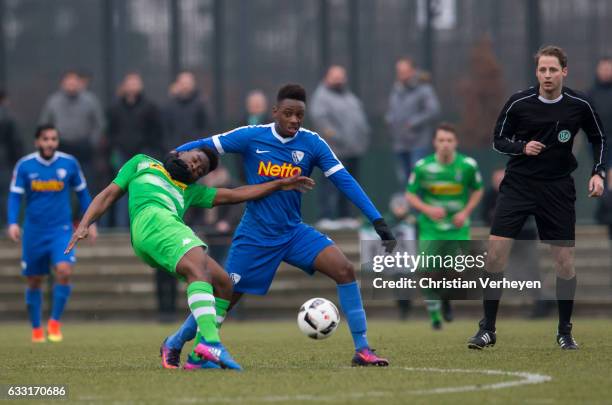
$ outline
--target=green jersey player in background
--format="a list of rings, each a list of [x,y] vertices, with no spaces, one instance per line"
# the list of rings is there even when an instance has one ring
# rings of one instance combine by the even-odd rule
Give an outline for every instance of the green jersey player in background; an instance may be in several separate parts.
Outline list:
[[[190,206],[208,208],[223,204],[231,204],[258,199],[280,190],[306,190],[312,188],[314,181],[307,177],[297,176],[232,189],[210,188],[195,182],[216,168],[218,161],[217,155],[209,149],[196,149],[188,152],[170,153],[163,163],[143,154],[136,155],[123,165],[113,182],[96,196],[85,213],[66,250],[70,251],[79,240],[87,237],[89,227],[125,193],[129,191],[129,209],[131,242],[136,255],[152,267],[164,270],[187,283],[187,295],[189,307],[198,325],[198,333],[191,361],[211,362],[223,368],[241,369],[240,365],[233,360],[220,341],[217,322],[227,312],[233,290],[229,276],[206,252],[207,245],[183,222],[183,215]],[[191,364],[193,369],[203,368],[198,364]]]
[[[460,244],[450,242],[446,243],[432,242],[430,241],[455,241],[470,240],[470,215],[483,197],[482,178],[476,161],[472,158],[456,152],[458,142],[456,130],[451,124],[440,124],[436,129],[433,142],[435,152],[417,162],[407,185],[406,197],[412,207],[419,211],[418,226],[419,251],[427,250],[427,254],[453,254],[461,248]],[[448,299],[441,302],[438,294],[431,290],[425,290],[426,302],[433,329],[441,329],[442,312],[446,321],[452,321],[452,313]]]

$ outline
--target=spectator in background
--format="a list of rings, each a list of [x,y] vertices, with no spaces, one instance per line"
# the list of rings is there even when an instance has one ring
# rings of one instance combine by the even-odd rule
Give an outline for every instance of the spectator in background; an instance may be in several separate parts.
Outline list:
[[[164,108],[164,124],[166,149],[170,150],[193,139],[202,137],[208,126],[208,118],[205,104],[198,90],[195,75],[189,71],[182,71],[177,76],[176,81],[170,86],[170,98]]]
[[[312,121],[316,130],[329,145],[344,166],[359,183],[359,162],[369,145],[369,135],[370,129],[365,112],[360,101],[350,90],[347,85],[347,77],[345,68],[338,65],[333,65],[328,70],[324,78],[315,91],[310,106],[310,110]],[[359,228],[359,222],[355,217],[350,201],[339,193],[338,189],[327,179],[323,179],[319,186],[318,194],[319,198],[320,216],[317,226],[322,229],[351,228]]]
[[[246,98],[245,103],[246,112],[244,120],[240,125],[259,125],[271,123],[272,119],[269,114],[268,101],[264,92],[258,89],[256,89],[249,92]],[[242,156],[240,155],[235,156],[235,165],[239,180],[241,184],[246,184],[246,175],[244,169]]]
[[[400,58],[396,64],[396,80],[391,91],[386,119],[391,131],[393,151],[395,152],[398,164],[398,179],[402,186],[406,184],[415,163],[429,153],[431,138],[434,128],[435,121],[439,114],[440,108],[439,102],[432,86],[418,74],[411,59],[407,58]]]
[[[272,120],[269,114],[267,99],[263,91],[257,89],[252,91],[247,95],[246,102],[246,117],[245,121],[246,125],[258,125],[270,123]]]
[[[108,110],[108,129],[107,134],[109,148],[111,153],[110,164],[114,173],[131,157],[139,153],[143,153],[161,160],[164,149],[161,115],[158,107],[146,98],[143,91],[144,87],[140,74],[132,72],[125,75],[118,92],[119,98]],[[114,214],[114,225],[125,228],[129,226],[127,199],[123,198],[116,203]]]
[[[593,86],[588,93],[600,118],[603,127],[602,129],[604,133],[609,134],[612,129],[612,57],[604,57],[599,60],[596,70],[596,78]],[[608,152],[608,189],[612,188],[612,154]]]
[[[0,225],[4,225],[7,217],[6,209],[7,189],[4,185],[9,184],[11,177],[11,171],[22,154],[22,146],[17,129],[16,122],[12,114],[7,105],[8,103],[7,96],[4,90],[0,90],[0,140],[1,144],[0,151],[0,179],[2,186],[0,189]]]
[[[612,129],[612,57],[602,57],[597,64],[595,82],[588,93],[599,115],[603,128],[604,133],[609,134]],[[609,240],[612,240],[612,155],[609,148],[608,155],[608,160],[607,187],[599,201],[595,217],[598,223],[607,226]]]
[[[80,76],[76,71],[70,70],[63,75],[59,89],[48,98],[44,106],[39,120],[40,124],[50,124],[55,126],[61,134],[62,138],[61,151],[73,155],[81,164],[86,178],[93,178],[93,160],[105,125],[103,111],[97,98],[89,91],[83,91],[84,85]]]

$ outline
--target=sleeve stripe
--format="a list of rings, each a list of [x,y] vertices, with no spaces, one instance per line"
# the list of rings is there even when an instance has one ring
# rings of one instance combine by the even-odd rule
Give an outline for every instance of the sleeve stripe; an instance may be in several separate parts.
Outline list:
[[[219,137],[226,134],[221,134],[223,135],[216,135],[212,136],[212,140],[219,154],[225,154],[225,152],[220,141]]]
[[[597,120],[595,116],[595,114],[589,102],[585,100],[571,95],[566,92],[565,94],[569,97],[579,100],[583,102],[588,106],[600,136],[602,142],[602,146],[600,149],[600,154],[599,159],[597,165],[598,166],[602,164],[603,154],[605,142],[603,133],[597,122]]]
[[[494,135],[508,140],[511,141],[509,138],[505,137],[502,135],[506,120],[507,120],[508,114],[512,107],[518,102],[527,98],[535,96],[537,94],[533,94],[526,96],[516,100],[512,103],[511,104],[506,111],[505,115],[504,120],[500,129],[499,134]],[[521,155],[520,153],[516,154],[517,153],[508,153],[502,152],[496,149],[494,143],[493,145],[493,149],[498,152],[502,154],[509,155]]]
[[[332,175],[340,170],[341,170],[345,167],[340,163],[337,164],[325,172],[324,173],[325,177],[328,177]]]
[[[75,192],[79,192],[85,189],[86,189],[87,185],[85,181],[83,181],[80,185],[74,188],[74,189]]]
[[[326,146],[333,157],[338,163],[326,171],[324,173],[325,177],[328,177],[340,170],[344,168],[344,167],[341,162],[336,155],[333,150],[325,140],[319,135],[315,133],[315,134],[320,141]]]
[[[19,187],[12,185],[11,184],[10,190],[11,192],[20,194],[24,194],[25,192],[24,188]]]

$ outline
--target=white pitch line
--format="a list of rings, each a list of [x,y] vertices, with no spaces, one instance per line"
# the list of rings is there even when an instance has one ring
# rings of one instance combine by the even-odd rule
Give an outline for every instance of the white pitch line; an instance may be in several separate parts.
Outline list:
[[[451,387],[444,387],[421,390],[412,390],[395,392],[387,391],[378,391],[356,392],[334,395],[323,395],[301,394],[268,396],[230,397],[217,397],[179,398],[173,400],[177,403],[237,403],[270,402],[309,401],[320,401],[327,402],[351,399],[355,400],[370,397],[385,397],[393,394],[408,395],[423,395],[457,393],[502,389],[524,385],[544,383],[552,380],[552,376],[534,373],[497,370],[425,368],[418,368],[406,367],[402,369],[408,371],[443,373],[474,374],[494,375],[503,376],[517,377],[521,379],[496,383],[477,385],[470,385]]]

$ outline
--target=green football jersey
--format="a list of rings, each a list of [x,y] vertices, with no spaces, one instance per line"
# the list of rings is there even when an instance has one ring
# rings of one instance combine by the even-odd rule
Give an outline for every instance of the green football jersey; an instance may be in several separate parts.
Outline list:
[[[139,212],[147,207],[154,206],[166,209],[178,216],[181,220],[186,210],[191,206],[211,208],[218,189],[208,187],[198,184],[187,185],[171,178],[170,174],[165,170],[162,163],[144,154],[139,154],[133,157],[122,166],[113,182],[123,190],[129,192],[129,214],[131,223]]]
[[[447,213],[446,217],[439,221],[434,221],[421,212],[418,217],[419,233],[419,239],[428,240],[460,240],[469,239],[470,219],[466,220],[463,227],[458,228],[452,223],[452,219],[455,214],[465,208],[471,193],[482,188],[482,179],[477,163],[474,159],[456,152],[453,162],[446,164],[439,163],[434,153],[418,161],[411,174],[407,187],[408,192],[419,195],[426,204],[444,208]]]

